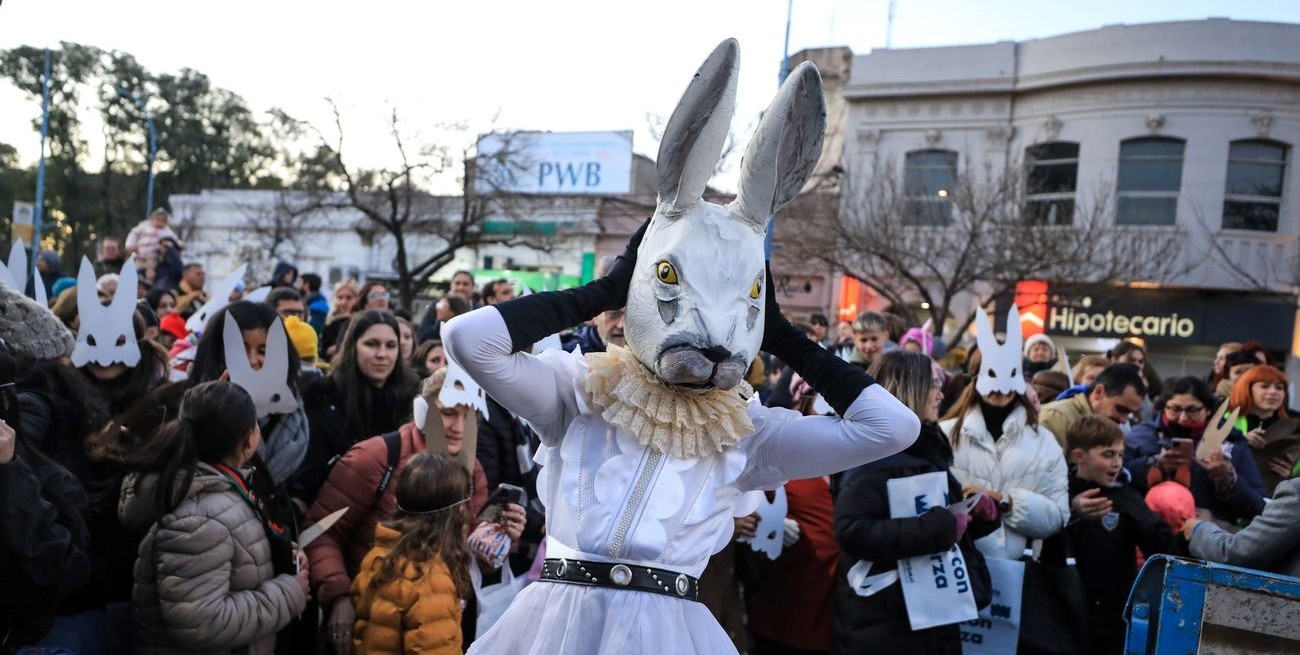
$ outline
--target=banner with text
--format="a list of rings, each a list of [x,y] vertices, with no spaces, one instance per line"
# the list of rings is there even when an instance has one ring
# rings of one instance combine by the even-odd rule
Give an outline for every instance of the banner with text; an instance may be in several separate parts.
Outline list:
[[[960,548],[955,544],[944,552],[898,560],[898,572],[912,629],[917,630],[976,619],[978,613],[973,594],[973,589]],[[890,479],[887,483],[891,518],[914,518],[935,507],[946,508],[948,504],[948,474],[942,471],[901,478]]]
[[[516,132],[487,134],[480,137],[477,146],[475,192],[482,194],[497,192],[532,194],[590,194],[613,195],[628,194],[631,190],[633,132],[629,131],[611,132]]]

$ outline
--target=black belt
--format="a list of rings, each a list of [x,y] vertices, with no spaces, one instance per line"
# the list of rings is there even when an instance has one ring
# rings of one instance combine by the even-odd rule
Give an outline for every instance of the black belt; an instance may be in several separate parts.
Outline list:
[[[682,573],[630,564],[594,562],[590,561],[547,558],[542,568],[541,580],[557,582],[650,592],[698,602],[698,579]]]

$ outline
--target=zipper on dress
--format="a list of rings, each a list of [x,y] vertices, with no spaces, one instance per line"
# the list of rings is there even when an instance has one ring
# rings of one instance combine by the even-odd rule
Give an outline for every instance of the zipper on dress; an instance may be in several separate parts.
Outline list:
[[[622,556],[623,546],[636,514],[645,496],[658,464],[663,454],[650,449],[644,466],[641,471],[615,533],[611,541],[607,556],[617,559]]]

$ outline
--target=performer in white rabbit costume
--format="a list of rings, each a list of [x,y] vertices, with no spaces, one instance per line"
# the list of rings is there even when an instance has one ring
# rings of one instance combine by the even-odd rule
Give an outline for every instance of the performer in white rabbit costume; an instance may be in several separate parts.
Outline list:
[[[697,73],[669,122],[658,156],[659,200],[655,214],[634,236],[608,275],[579,289],[535,294],[468,313],[449,322],[442,331],[448,351],[496,401],[531,424],[540,436],[538,493],[547,510],[547,557],[541,581],[525,588],[497,624],[470,648],[475,654],[736,653],[731,641],[697,598],[697,579],[711,556],[731,541],[734,518],[752,513],[764,489],[857,466],[902,451],[920,432],[917,417],[865,374],[805,338],[781,316],[765,272],[764,237],[773,212],[798,193],[819,155],[826,114],[818,70],[807,62],[793,71],[766,113],[745,156],[737,200],[723,208],[700,200],[734,112],[738,44],[730,39],[715,50]],[[761,348],[783,359],[824,395],[839,417],[802,417],[796,412],[747,403],[743,373]],[[532,344],[552,333],[626,304],[626,348],[586,355],[556,351],[527,354]]]

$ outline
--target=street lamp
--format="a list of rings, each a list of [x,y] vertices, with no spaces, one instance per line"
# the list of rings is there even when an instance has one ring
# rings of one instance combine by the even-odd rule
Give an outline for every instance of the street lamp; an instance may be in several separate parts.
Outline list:
[[[147,205],[145,215],[146,219],[154,209],[153,201],[154,181],[153,167],[156,154],[156,136],[153,119],[143,100],[123,86],[119,86],[115,88],[119,96],[132,100],[144,114],[147,124],[149,140],[149,150],[147,164],[148,181],[147,186]]]

